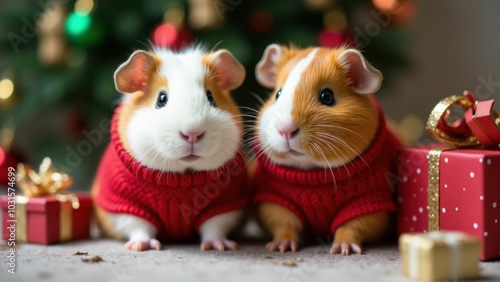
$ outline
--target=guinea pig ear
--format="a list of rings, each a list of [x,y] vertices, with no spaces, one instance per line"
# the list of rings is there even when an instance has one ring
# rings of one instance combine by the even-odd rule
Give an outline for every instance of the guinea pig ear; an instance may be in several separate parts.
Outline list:
[[[275,88],[277,83],[276,79],[277,65],[283,55],[283,51],[282,47],[277,44],[270,44],[265,50],[263,56],[257,65],[255,70],[256,74],[256,78],[259,83],[263,86],[269,88]]]
[[[146,51],[138,50],[133,53],[127,61],[120,65],[118,69],[114,72],[114,79],[116,90],[121,93],[132,93],[140,90],[144,91],[147,83],[148,77],[149,72],[154,63],[154,59],[152,55]]]
[[[246,73],[244,68],[241,64],[229,51],[222,49],[212,54],[211,57],[212,61],[215,62],[216,74],[218,82],[218,86],[224,91],[228,90],[232,90],[238,88],[243,82],[245,78]]]
[[[351,80],[350,88],[354,93],[361,94],[373,94],[380,88],[382,80],[382,75],[380,71],[376,69],[368,63],[364,57],[359,51],[352,49],[346,49],[339,57],[339,59],[343,64],[347,71],[349,79]]]

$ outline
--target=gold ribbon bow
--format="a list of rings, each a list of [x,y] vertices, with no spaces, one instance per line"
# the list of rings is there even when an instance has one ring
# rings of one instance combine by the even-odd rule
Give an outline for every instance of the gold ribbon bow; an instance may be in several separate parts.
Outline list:
[[[442,147],[433,149],[429,151],[428,166],[428,231],[439,231],[439,218],[440,158],[443,151],[464,147],[497,146],[500,144],[500,140],[496,137],[500,134],[500,119],[498,113],[492,109],[493,101],[491,100],[484,104],[477,101],[473,93],[468,91],[464,91],[464,96],[459,96],[455,95],[447,97],[439,102],[432,111],[427,122],[426,128],[428,132],[438,140],[447,144]],[[454,121],[448,121],[454,116],[451,109],[455,106],[460,106],[464,110],[465,114]],[[484,114],[485,106],[489,106],[487,116],[477,117],[476,113]],[[490,121],[484,125],[492,124],[495,126],[483,126],[484,120]]]
[[[71,176],[56,168],[50,158],[44,158],[37,172],[30,165],[19,163],[16,177],[18,186],[24,195],[16,196],[16,218],[19,226],[16,230],[17,240],[22,241],[27,241],[27,228],[28,224],[27,211],[26,207],[31,197],[35,197],[54,196],[60,203],[60,210],[59,214],[60,220],[60,241],[66,241],[71,239],[72,227],[72,211],[80,206],[78,198],[73,194],[63,194],[61,193],[73,183]]]
[[[23,194],[28,197],[38,197],[58,194],[67,188],[72,184],[72,178],[67,174],[61,171],[57,171],[50,158],[44,158],[37,173],[31,166],[21,163],[18,164],[17,182],[18,187],[22,190]]]

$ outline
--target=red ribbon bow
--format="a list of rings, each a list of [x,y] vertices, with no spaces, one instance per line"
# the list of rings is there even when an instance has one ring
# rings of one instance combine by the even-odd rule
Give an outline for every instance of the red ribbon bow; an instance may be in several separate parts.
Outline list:
[[[481,145],[486,148],[493,147],[498,147],[500,144],[500,116],[493,108],[494,104],[494,100],[478,101],[473,93],[465,90],[463,96],[451,96],[446,98],[439,102],[431,113],[427,123],[427,131],[439,140],[457,146],[465,147]],[[464,117],[450,123],[448,120],[452,115],[451,110],[452,105],[461,105],[465,112]]]

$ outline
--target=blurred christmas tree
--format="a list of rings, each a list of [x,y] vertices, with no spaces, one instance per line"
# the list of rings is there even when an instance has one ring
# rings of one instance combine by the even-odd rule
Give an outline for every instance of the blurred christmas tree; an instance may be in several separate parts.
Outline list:
[[[50,156],[61,167],[73,174],[77,182],[89,184],[108,137],[107,122],[120,96],[115,91],[112,77],[114,71],[134,50],[147,48],[149,42],[177,49],[193,42],[203,42],[209,47],[228,48],[248,69],[246,83],[233,94],[240,105],[254,107],[258,104],[249,91],[264,96],[269,92],[256,84],[253,71],[265,47],[272,42],[293,43],[299,46],[318,45],[334,47],[346,43],[360,48],[371,62],[381,70],[387,78],[407,65],[404,48],[408,35],[402,26],[411,19],[416,5],[410,0],[193,0],[142,0],[99,1],[95,0],[12,0],[2,1],[0,9],[0,127],[13,121],[18,125],[13,147],[0,144],[0,169],[11,156],[5,147],[16,148],[32,163],[38,163],[44,156]]]

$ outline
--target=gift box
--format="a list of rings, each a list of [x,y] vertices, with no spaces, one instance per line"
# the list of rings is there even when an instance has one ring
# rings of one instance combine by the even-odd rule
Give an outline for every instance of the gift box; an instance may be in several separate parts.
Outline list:
[[[403,274],[412,278],[416,278],[422,281],[438,281],[476,278],[479,274],[479,264],[478,260],[480,249],[480,244],[477,238],[458,232],[431,232],[426,234],[418,233],[410,233],[402,235],[399,240],[399,246],[401,254]]]
[[[402,163],[405,167],[401,181],[398,186],[398,200],[399,204],[398,227],[399,234],[410,232],[426,232],[434,230],[458,230],[480,238],[482,245],[481,260],[500,258],[500,151],[472,149],[457,149],[442,151],[439,158],[435,163],[429,164],[431,156],[437,152],[442,145],[402,148],[400,154]],[[429,181],[433,178],[438,180],[438,186],[429,190]]]
[[[18,196],[14,198],[10,198],[5,195],[0,196],[0,206],[2,210],[3,227],[2,238],[6,240],[14,236],[17,242],[23,242],[43,244],[51,244],[89,238],[90,234],[91,198],[89,194],[66,194],[41,197],[34,197]]]
[[[17,165],[16,184],[24,195],[17,195],[13,189],[9,189],[8,194],[0,196],[0,207],[2,211],[2,238],[9,241],[14,241],[44,244],[50,244],[73,240],[89,238],[90,234],[90,224],[92,201],[90,195],[63,192],[72,184],[72,178],[67,174],[55,168],[50,158],[45,158],[39,168],[38,172],[28,165],[21,163]]]
[[[500,151],[497,146],[492,148],[484,148],[473,135],[473,131],[467,131],[464,122],[436,132],[436,127],[432,127],[430,132],[440,140],[446,142],[427,146],[400,148],[399,178],[397,191],[399,207],[398,216],[398,233],[415,232],[427,232],[441,230],[452,230],[461,231],[478,238],[482,244],[480,256],[481,260],[500,258]],[[446,107],[441,107],[440,113],[433,112],[430,117],[441,117],[446,113]],[[472,117],[468,121],[469,125],[474,115],[470,112],[464,116]],[[460,99],[456,97],[448,101]],[[471,106],[479,103],[471,103]],[[496,139],[492,137],[489,141]]]

